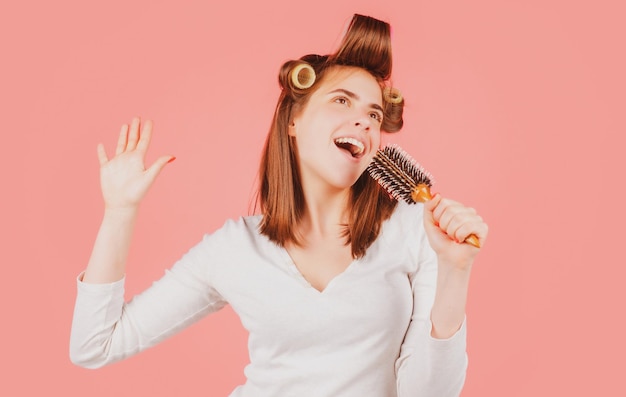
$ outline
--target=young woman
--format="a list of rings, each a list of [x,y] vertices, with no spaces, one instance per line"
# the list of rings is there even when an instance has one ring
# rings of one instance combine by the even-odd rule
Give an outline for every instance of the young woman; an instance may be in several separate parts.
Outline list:
[[[465,305],[471,266],[479,249],[462,242],[473,233],[484,244],[488,228],[474,210],[437,195],[429,203],[413,205],[395,202],[364,172],[379,147],[381,131],[393,132],[401,128],[403,102],[395,89],[385,86],[392,70],[389,24],[356,14],[337,53],[327,56],[310,55],[284,64],[278,77],[282,89],[261,162],[259,200],[262,214],[230,221],[189,250],[159,281],[126,304],[123,299],[125,263],[138,206],[159,172],[172,158],[164,155],[146,170],[143,160],[150,141],[152,123],[136,119],[122,127],[114,157],[109,160],[101,144],[98,148],[105,213],[88,266],[79,279],[70,350],[73,362],[90,369],[123,359],[157,343],[229,303],[249,333],[250,364],[246,368],[247,383],[236,388],[230,396],[458,396],[463,386],[466,368],[465,335]]]

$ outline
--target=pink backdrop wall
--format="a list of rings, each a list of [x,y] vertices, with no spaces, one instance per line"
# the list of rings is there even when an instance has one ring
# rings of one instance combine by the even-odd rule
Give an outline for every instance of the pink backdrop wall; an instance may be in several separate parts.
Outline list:
[[[387,138],[402,145],[435,175],[439,192],[478,208],[490,225],[491,236],[474,269],[468,310],[470,366],[464,396],[626,396],[623,379],[624,333],[624,196],[622,191],[626,93],[624,7],[620,1],[407,1],[402,2],[322,0],[312,3],[277,0],[263,2],[123,1],[92,2],[61,0],[12,2],[0,5],[0,120],[2,133],[0,231],[2,249],[0,367],[0,396],[173,396],[224,396],[243,379],[242,371],[247,359],[245,333],[230,308],[223,310],[157,347],[131,359],[97,371],[76,368],[68,360],[68,338],[75,293],[75,277],[86,264],[102,212],[95,145],[102,140],[111,152],[120,125],[136,115],[155,120],[155,128],[150,160],[169,152],[179,158],[166,168],[143,205],[128,268],[127,297],[148,286],[185,251],[228,218],[248,214],[252,201],[259,153],[278,93],[276,73],[282,61],[311,52],[326,53],[334,50],[344,26],[354,12],[373,15],[392,22],[395,58],[394,81],[408,100],[405,130]]]

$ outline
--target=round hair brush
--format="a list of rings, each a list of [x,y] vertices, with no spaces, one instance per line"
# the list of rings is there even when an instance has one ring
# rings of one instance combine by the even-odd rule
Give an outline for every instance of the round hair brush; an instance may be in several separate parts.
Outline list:
[[[378,150],[376,155],[370,164],[367,169],[371,177],[375,180],[396,200],[403,200],[410,204],[414,204],[418,202],[424,202],[432,198],[430,190],[432,186],[432,176],[425,170],[406,152],[397,145],[390,145]],[[480,248],[479,239],[473,234],[465,238],[465,242],[474,246]]]

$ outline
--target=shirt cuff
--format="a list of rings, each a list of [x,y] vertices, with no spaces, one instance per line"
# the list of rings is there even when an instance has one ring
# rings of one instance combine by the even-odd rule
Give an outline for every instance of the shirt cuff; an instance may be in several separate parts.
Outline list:
[[[431,346],[437,349],[443,349],[445,350],[453,348],[460,344],[465,345],[466,341],[466,318],[465,316],[461,325],[457,331],[451,336],[447,338],[436,338],[432,336],[432,322],[428,321],[428,334]]]
[[[120,290],[123,290],[125,281],[125,276],[121,279],[117,281],[108,283],[88,283],[83,281],[85,271],[82,271],[76,278],[78,290],[82,292],[101,293],[109,293]]]

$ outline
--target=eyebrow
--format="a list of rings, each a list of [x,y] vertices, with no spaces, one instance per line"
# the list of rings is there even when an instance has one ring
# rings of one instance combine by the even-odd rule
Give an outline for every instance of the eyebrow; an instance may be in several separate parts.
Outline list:
[[[356,100],[360,100],[360,97],[355,93],[345,89],[339,88],[328,93],[331,94],[338,93],[342,93],[351,98]],[[370,106],[372,108],[380,111],[384,113],[384,112],[383,108],[379,105],[375,103],[371,103]]]

